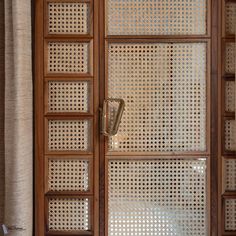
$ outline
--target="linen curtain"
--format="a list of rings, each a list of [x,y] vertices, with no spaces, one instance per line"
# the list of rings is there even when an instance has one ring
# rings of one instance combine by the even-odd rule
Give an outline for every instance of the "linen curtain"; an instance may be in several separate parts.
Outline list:
[[[32,123],[32,107],[33,103],[32,92],[32,75],[31,34],[31,0],[0,0],[0,224],[5,224],[9,229],[9,236],[32,236],[33,206],[33,146]]]

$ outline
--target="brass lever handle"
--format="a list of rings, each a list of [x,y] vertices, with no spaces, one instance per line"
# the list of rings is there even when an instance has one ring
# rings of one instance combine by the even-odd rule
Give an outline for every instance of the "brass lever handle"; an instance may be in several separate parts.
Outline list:
[[[113,136],[117,134],[121,120],[123,113],[125,105],[125,103],[123,99],[113,98],[106,98],[103,103],[103,107],[101,117],[102,124],[101,125],[101,133],[106,136]],[[119,105],[118,110],[116,115],[115,120],[113,127],[109,130],[107,130],[107,106],[109,102],[115,102],[119,103]]]

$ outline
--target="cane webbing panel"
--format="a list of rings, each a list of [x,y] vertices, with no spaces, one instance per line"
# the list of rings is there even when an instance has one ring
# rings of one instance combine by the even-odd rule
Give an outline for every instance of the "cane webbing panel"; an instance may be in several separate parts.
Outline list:
[[[90,139],[89,137],[90,121],[86,120],[49,120],[48,123],[48,147],[50,151],[88,151],[89,149]]]
[[[206,160],[165,160],[115,160],[109,161],[108,172],[108,236],[139,236],[170,235],[183,235],[202,236],[207,235],[206,196]]]
[[[49,212],[48,225],[49,231],[70,231],[89,230],[89,213],[90,215],[89,206],[89,199],[83,198],[85,199],[73,198],[68,198],[64,197],[66,198],[53,198],[49,199],[48,205],[48,214]]]
[[[48,45],[48,60],[47,58],[48,66],[48,72],[51,73],[87,73],[89,65],[88,61],[89,53],[89,44],[87,43],[71,42],[49,42]]]
[[[234,112],[235,110],[235,82],[233,81],[226,81],[225,84],[225,111],[230,112]]]
[[[226,199],[225,202],[225,230],[234,231],[236,231],[236,199]]]
[[[226,159],[224,164],[225,170],[224,169],[225,175],[225,189],[231,191],[236,190],[236,159]]]
[[[226,120],[225,123],[225,149],[229,151],[236,151],[236,136],[235,129],[236,131],[235,125],[236,125],[234,120]]]
[[[89,108],[89,89],[88,82],[82,81],[74,81],[64,82],[52,81],[48,83],[48,111],[51,112],[88,112]]]
[[[206,43],[113,43],[109,45],[108,60],[108,97],[123,98],[126,104],[118,134],[110,138],[109,143],[109,151],[115,151],[133,152],[136,151],[146,152],[159,151],[205,151],[206,147]]]
[[[226,43],[225,58],[225,72],[228,73],[234,73],[235,71],[235,43]]]
[[[88,191],[89,187],[89,161],[85,160],[71,159],[56,159],[52,158],[54,159],[49,159],[48,168],[48,190],[51,191]]]
[[[230,2],[226,2],[225,11],[225,16],[226,20],[225,18],[226,23],[225,23],[226,25],[225,26],[226,34],[230,35],[235,34],[235,25],[236,9],[236,3]]]
[[[76,2],[72,3],[54,2],[50,2],[52,3],[48,3],[48,30],[49,34],[87,34],[89,31],[89,7],[87,3],[80,3]]]
[[[110,35],[181,35],[206,34],[206,0],[178,0],[180,1],[170,0],[159,1],[153,0],[142,0],[138,1],[134,0],[106,0],[107,18],[107,34]]]

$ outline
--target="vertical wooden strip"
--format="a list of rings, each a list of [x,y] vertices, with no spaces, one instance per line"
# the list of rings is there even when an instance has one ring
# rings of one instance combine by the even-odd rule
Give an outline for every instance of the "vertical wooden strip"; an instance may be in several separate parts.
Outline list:
[[[34,88],[35,94],[34,98],[35,116],[35,178],[35,236],[44,236],[45,232],[44,203],[44,155],[43,151],[44,149],[44,120],[43,116],[44,112],[44,95],[43,90],[44,86],[43,81],[43,72],[44,64],[43,60],[44,56],[43,49],[43,13],[43,0],[35,0],[35,39],[34,43],[35,47],[35,56],[34,54],[35,62],[35,79]]]

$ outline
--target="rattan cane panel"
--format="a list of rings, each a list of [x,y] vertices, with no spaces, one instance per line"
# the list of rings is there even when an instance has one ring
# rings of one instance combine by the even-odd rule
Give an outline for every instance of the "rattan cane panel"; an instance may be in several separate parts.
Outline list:
[[[206,177],[206,160],[163,160],[115,160],[109,161],[108,172],[108,236],[133,236],[174,235],[183,235],[202,236],[207,235],[207,228]]]
[[[89,33],[89,5],[86,3],[70,2],[72,3],[54,2],[50,2],[52,3],[48,3],[48,30],[49,34],[85,34]]]
[[[234,231],[236,231],[236,199],[226,199],[225,202],[225,230]]]
[[[88,191],[89,189],[89,161],[85,160],[73,159],[49,159],[48,168],[48,185],[49,191]]]
[[[226,43],[225,58],[225,72],[228,73],[234,73],[235,71],[235,43]]]
[[[236,129],[235,125],[236,125],[234,120],[226,120],[225,123],[225,149],[228,151],[236,151],[236,136],[235,129]]]
[[[236,3],[230,2],[226,2],[225,11],[225,18],[226,24],[225,26],[226,34],[230,35],[234,35],[235,33],[235,24],[236,8]]]
[[[118,134],[109,139],[109,151],[128,152],[148,152],[159,151],[163,152],[174,151],[206,151],[206,47],[205,43],[113,43],[109,45],[108,60],[108,97],[121,98],[125,99],[125,111],[123,115]]]
[[[134,0],[106,0],[107,18],[107,34],[110,35],[193,35],[195,34],[200,35],[206,33],[206,0],[181,0],[177,1],[171,0],[158,1],[154,0],[142,0],[138,1]]]
[[[234,112],[235,110],[235,82],[233,81],[226,81],[225,84],[225,111],[230,112]]]
[[[48,147],[50,151],[89,151],[90,147],[90,139],[89,135],[90,129],[91,128],[90,121],[86,120],[49,120],[48,123]]]
[[[84,81],[74,81],[64,82],[54,81],[50,81],[48,84],[48,108],[49,112],[88,112],[89,110],[89,87],[88,82]]]
[[[64,197],[66,198],[53,198],[49,199],[48,206],[48,212],[49,216],[48,221],[48,225],[49,231],[70,231],[89,230],[89,217],[90,213],[89,206],[89,199],[83,198],[85,199],[73,198],[68,198]]]
[[[73,42],[49,42],[48,45],[48,56],[47,60],[48,64],[47,69],[48,67],[48,73],[88,73],[89,71],[89,44],[87,43]]]
[[[225,171],[224,169],[225,177],[225,189],[231,191],[235,191],[236,189],[236,159],[226,159],[224,163]]]

